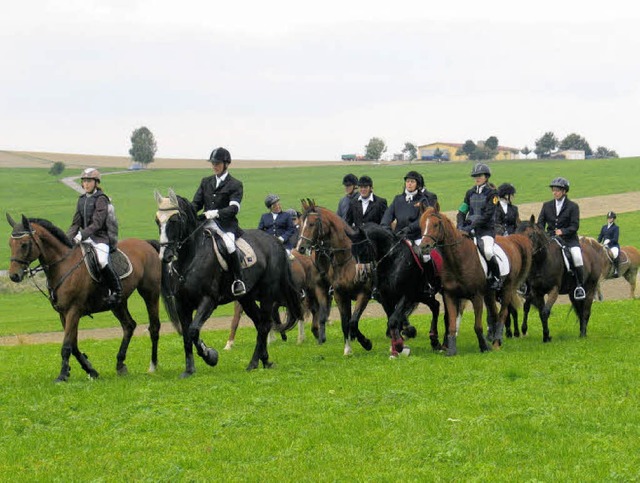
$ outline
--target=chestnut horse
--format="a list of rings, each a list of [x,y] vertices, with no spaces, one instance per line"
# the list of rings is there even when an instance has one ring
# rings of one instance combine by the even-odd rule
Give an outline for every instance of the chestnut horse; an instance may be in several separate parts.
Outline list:
[[[437,247],[443,258],[443,267],[441,275],[445,306],[448,320],[447,355],[455,355],[457,351],[456,346],[456,319],[465,298],[471,300],[475,316],[475,330],[481,352],[489,350],[483,331],[482,315],[484,299],[489,315],[489,339],[493,341],[494,348],[498,348],[502,343],[502,334],[509,307],[517,302],[516,290],[525,281],[531,266],[532,256],[532,244],[526,236],[516,235],[496,238],[496,242],[503,250],[509,259],[510,271],[504,278],[502,290],[498,293],[501,303],[500,313],[496,308],[496,293],[488,289],[486,275],[480,260],[478,250],[473,240],[457,229],[447,217],[436,209],[429,207],[421,214],[420,223],[423,236],[421,246],[423,253],[429,253]]]
[[[630,285],[630,294],[632,299],[634,299],[637,280],[637,276],[640,265],[640,253],[634,246],[621,246],[619,256],[619,276],[625,279]],[[581,237],[581,239],[593,246],[602,259],[603,263],[602,279],[606,280],[613,279],[613,259],[608,249],[599,243],[594,238],[588,237]],[[603,299],[599,285],[597,291],[599,300]]]
[[[365,350],[371,350],[372,344],[370,340],[363,335],[358,326],[359,320],[368,303],[371,296],[371,280],[357,277],[356,264],[351,252],[352,242],[347,236],[347,232],[351,232],[345,221],[332,211],[316,205],[314,200],[303,200],[300,235],[297,248],[300,253],[315,252],[315,262],[320,274],[328,280],[333,290],[333,294],[340,313],[344,342],[344,356],[352,355],[351,340],[355,337]],[[320,324],[319,342],[325,341],[325,326]],[[355,309],[352,314],[351,299],[356,301]]]
[[[573,307],[579,319],[580,325],[580,337],[586,337],[591,308],[600,277],[603,272],[604,262],[592,245],[584,240],[580,242],[584,266],[584,289],[587,296],[582,300],[575,300],[574,293],[576,282],[574,276],[567,272],[563,258],[560,243],[555,237],[549,236],[535,221],[533,214],[529,220],[520,224],[517,229],[517,233],[528,235],[533,244],[533,261],[527,282],[529,291],[526,297],[529,302],[538,309],[543,329],[543,342],[550,342],[552,338],[549,333],[548,322],[551,310],[557,299],[559,294],[568,294]],[[522,325],[522,333],[526,334],[528,329],[527,310]]]
[[[17,283],[22,281],[32,262],[37,259],[46,275],[50,302],[59,315],[64,331],[64,336],[61,353],[62,357],[61,370],[56,382],[67,381],[70,374],[69,356],[73,354],[81,366],[91,378],[98,378],[98,373],[78,346],[78,327],[80,318],[85,315],[111,310],[122,326],[123,336],[117,356],[116,370],[118,374],[127,374],[127,368],[125,362],[127,350],[136,325],[128,309],[128,299],[135,289],[144,299],[149,319],[149,331],[152,343],[152,351],[149,372],[154,372],[157,366],[157,352],[160,326],[159,315],[159,303],[161,279],[161,265],[158,255],[159,247],[156,242],[128,239],[120,241],[117,246],[130,260],[133,271],[122,280],[123,295],[121,303],[115,307],[107,307],[104,300],[106,289],[95,282],[86,267],[80,246],[73,244],[62,230],[46,220],[22,216],[22,223],[16,223],[7,213],[7,219],[13,230],[10,240],[11,254],[10,279]]]

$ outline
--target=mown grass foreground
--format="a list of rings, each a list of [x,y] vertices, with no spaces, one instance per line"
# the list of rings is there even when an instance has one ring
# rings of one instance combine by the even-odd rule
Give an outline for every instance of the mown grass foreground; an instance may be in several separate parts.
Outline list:
[[[637,300],[596,303],[587,339],[579,339],[577,322],[566,306],[556,306],[550,322],[553,341],[543,345],[538,315],[533,315],[530,337],[507,341],[502,350],[480,355],[468,313],[462,324],[458,356],[451,358],[430,351],[425,316],[413,316],[420,336],[410,343],[412,356],[390,361],[383,319],[366,319],[361,326],[375,344],[371,353],[356,347],[355,356],[343,358],[340,330],[337,322],[328,328],[328,343],[319,347],[309,336],[303,345],[279,341],[269,347],[274,369],[245,372],[256,338],[254,329],[241,329],[233,352],[221,352],[219,366],[212,368],[197,360],[197,373],[188,380],[177,379],[184,366],[181,339],[175,335],[161,337],[160,372],[147,374],[150,344],[146,337],[135,337],[129,350],[129,376],[115,376],[115,356],[119,340],[83,341],[81,346],[102,376],[91,382],[73,360],[70,383],[52,384],[59,369],[59,344],[7,347],[0,350],[2,426],[0,438],[0,475],[15,481],[573,481],[632,481],[640,479],[640,422],[638,376],[640,354]],[[227,331],[205,332],[205,341],[219,349],[223,346]]]

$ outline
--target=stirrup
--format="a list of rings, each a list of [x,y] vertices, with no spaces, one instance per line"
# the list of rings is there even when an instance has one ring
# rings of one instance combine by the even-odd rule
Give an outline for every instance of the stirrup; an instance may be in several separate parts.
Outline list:
[[[233,296],[238,297],[246,294],[246,287],[243,281],[238,279],[233,281],[231,289]]]
[[[574,298],[577,300],[583,300],[586,298],[586,294],[583,287],[579,286],[574,289]]]
[[[495,291],[499,291],[503,288],[503,284],[501,279],[500,278],[492,277],[492,279],[489,284],[489,289]]]

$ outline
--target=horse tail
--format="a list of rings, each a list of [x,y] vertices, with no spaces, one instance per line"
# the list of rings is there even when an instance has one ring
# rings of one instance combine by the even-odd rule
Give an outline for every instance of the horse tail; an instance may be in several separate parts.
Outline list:
[[[162,262],[161,292],[163,303],[172,324],[177,332],[182,335],[182,328],[176,302],[176,297],[172,288],[172,276],[169,265]],[[157,249],[159,252],[159,244]]]
[[[159,253],[160,251],[160,243],[156,240],[146,239],[148,240],[144,240],[148,243]]]
[[[303,309],[300,295],[294,281],[291,265],[288,260],[286,260],[284,273],[280,281],[280,291],[284,296],[284,300],[288,315],[286,326],[282,328],[282,332],[283,332],[292,328],[298,320],[303,320]]]

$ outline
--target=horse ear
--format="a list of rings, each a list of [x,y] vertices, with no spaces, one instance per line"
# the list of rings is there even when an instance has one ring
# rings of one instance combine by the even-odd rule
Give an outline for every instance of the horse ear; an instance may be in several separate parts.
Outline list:
[[[154,191],[154,196],[156,201],[158,205],[158,207],[161,203],[163,198],[160,193],[159,193],[157,189],[155,190]]]
[[[301,200],[301,205],[304,213],[308,208],[308,204],[306,200],[302,199]]]
[[[441,208],[439,202],[440,201],[436,201],[436,205],[435,203],[434,209],[436,213],[440,213]]]
[[[31,233],[32,231],[29,221],[25,215],[23,213],[22,215],[22,222],[24,229]]]
[[[16,223],[13,219],[9,214],[7,211],[6,216],[7,220],[10,225],[12,228],[15,227]]]
[[[169,194],[169,198],[174,205],[174,206],[178,207],[179,205],[179,204],[176,193],[170,187],[168,194]]]
[[[535,216],[532,214],[530,218],[530,220],[529,220],[532,225],[535,224]]]

